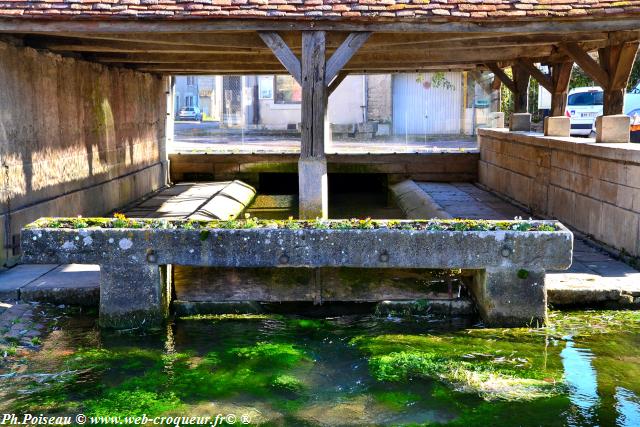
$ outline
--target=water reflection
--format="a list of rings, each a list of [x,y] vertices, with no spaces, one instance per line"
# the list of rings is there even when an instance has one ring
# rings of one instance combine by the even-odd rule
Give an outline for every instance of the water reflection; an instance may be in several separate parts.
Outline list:
[[[615,395],[616,405],[615,407],[618,413],[617,421],[617,425],[623,427],[635,427],[640,426],[640,398],[632,392],[622,387],[617,387]]]
[[[570,425],[599,425],[596,421],[597,417],[597,408],[599,404],[597,377],[596,372],[592,364],[593,354],[589,349],[577,348],[572,340],[567,340],[565,349],[561,352],[562,363],[564,368],[565,378],[567,384],[569,388],[569,399],[578,411],[569,417],[576,419],[570,420]]]

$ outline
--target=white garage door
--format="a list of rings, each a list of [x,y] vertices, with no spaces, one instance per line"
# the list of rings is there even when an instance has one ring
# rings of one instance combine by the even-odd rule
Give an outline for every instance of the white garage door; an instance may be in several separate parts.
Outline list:
[[[395,135],[423,135],[456,134],[460,133],[463,91],[462,82],[462,73],[456,72],[448,72],[443,74],[452,87],[434,87],[432,81],[433,73],[409,74],[393,74],[393,122]]]

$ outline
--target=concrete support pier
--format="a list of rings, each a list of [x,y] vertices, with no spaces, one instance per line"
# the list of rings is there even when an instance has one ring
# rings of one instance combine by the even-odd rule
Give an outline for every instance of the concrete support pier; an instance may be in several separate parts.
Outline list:
[[[471,287],[483,321],[489,326],[511,327],[509,326],[523,327],[523,322],[535,327],[545,324],[546,318],[547,297],[545,289],[545,270],[539,270],[534,271],[523,269],[518,270],[490,267],[485,270],[481,270],[476,273]],[[524,319],[529,319],[527,323]]]
[[[168,317],[171,295],[170,278],[171,266],[148,263],[144,260],[139,264],[101,265],[99,317],[99,325],[104,328],[123,329],[152,328],[161,326]]]
[[[328,184],[327,163],[326,158],[300,158],[298,163],[299,185],[299,217],[302,219],[328,218]]]

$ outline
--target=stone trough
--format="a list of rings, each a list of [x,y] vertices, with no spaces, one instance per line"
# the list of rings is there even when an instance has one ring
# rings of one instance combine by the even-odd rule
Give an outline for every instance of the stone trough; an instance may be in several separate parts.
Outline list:
[[[427,228],[426,224],[435,223],[410,221],[380,222],[368,229],[337,227],[327,220],[318,228],[297,221],[233,229],[229,222],[196,224],[183,221],[162,222],[157,220],[137,223],[136,228],[109,228],[108,220],[98,227],[74,228],[68,224],[56,224],[57,228],[49,228],[51,219],[37,221],[22,231],[23,262],[28,263],[53,264],[58,263],[100,264],[101,269],[100,302],[100,323],[102,327],[121,328],[157,327],[167,318],[169,309],[171,265],[244,268],[285,268],[444,269],[460,269],[474,276],[470,288],[485,323],[498,326],[525,326],[545,323],[546,313],[545,270],[568,269],[572,258],[573,234],[559,223],[551,221],[526,221],[535,228],[526,232],[511,229],[518,222],[500,222],[502,228],[491,231],[451,231]],[[539,226],[552,227],[556,231],[532,231]]]

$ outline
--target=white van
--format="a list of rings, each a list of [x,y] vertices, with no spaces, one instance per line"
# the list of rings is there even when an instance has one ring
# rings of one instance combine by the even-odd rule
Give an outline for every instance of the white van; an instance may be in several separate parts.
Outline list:
[[[566,115],[570,117],[571,127],[571,135],[580,136],[589,136],[592,130],[596,117],[603,114],[603,90],[599,87],[583,87],[572,89],[568,95],[567,108]]]

